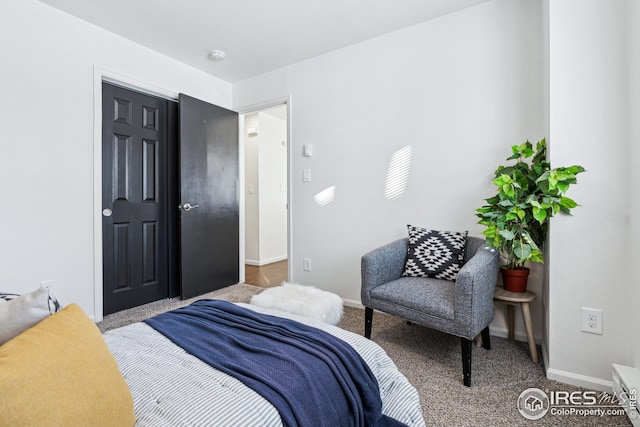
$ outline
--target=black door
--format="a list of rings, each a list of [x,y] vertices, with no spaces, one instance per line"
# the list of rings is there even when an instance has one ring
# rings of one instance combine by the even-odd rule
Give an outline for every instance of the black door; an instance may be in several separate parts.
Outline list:
[[[168,181],[167,177],[168,119],[168,101],[108,84],[103,83],[103,174],[103,311],[107,314],[167,297],[169,292],[168,283],[168,240],[169,236],[168,217]]]
[[[238,113],[180,94],[179,98],[181,219],[180,224],[181,272],[181,297],[185,299],[239,282],[239,258]]]

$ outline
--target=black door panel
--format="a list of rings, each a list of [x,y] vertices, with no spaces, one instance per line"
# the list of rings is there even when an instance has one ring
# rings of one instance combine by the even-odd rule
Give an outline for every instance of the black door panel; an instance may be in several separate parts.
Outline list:
[[[181,282],[181,297],[185,299],[239,282],[239,250],[238,149],[238,113],[180,94],[179,99],[180,145],[180,185],[182,210],[180,214]],[[183,209],[186,203],[199,206],[188,210]]]
[[[167,244],[168,235],[167,206],[167,101],[108,84],[103,82],[103,146],[102,150],[103,168],[103,279],[104,315],[167,297],[168,293],[168,267]]]
[[[103,314],[108,314],[164,298],[178,296],[187,298],[239,282],[238,123],[237,113],[182,95],[177,103],[103,83],[103,208],[111,212],[103,216]],[[178,206],[185,203],[200,206],[189,210],[178,210]]]

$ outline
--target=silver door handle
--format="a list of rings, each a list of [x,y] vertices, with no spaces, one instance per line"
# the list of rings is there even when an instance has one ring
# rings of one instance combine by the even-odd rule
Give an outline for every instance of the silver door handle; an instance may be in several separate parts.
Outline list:
[[[181,209],[188,212],[189,211],[192,209],[201,207],[197,204],[191,205],[190,203],[186,203],[183,205],[179,206],[179,209]]]

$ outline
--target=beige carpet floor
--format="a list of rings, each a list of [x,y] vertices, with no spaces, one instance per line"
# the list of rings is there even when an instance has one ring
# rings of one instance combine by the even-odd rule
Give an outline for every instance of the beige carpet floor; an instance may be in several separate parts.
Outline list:
[[[520,394],[528,388],[538,388],[544,391],[553,390],[570,392],[582,389],[546,379],[543,364],[535,365],[531,361],[526,343],[510,341],[502,338],[491,337],[491,350],[487,351],[479,347],[474,347],[472,362],[472,388],[463,386],[459,339],[418,325],[407,325],[405,321],[376,312],[373,321],[372,339],[384,349],[419,392],[425,420],[428,426],[624,426],[631,426],[626,416],[610,416],[548,415],[537,421],[525,420],[517,410],[517,401]],[[250,285],[239,284],[188,300],[165,300],[106,316],[98,325],[102,331],[126,325],[203,298],[214,298],[237,302],[248,302],[252,295],[265,289]],[[360,334],[364,332],[364,310],[345,306],[345,312],[339,327]]]

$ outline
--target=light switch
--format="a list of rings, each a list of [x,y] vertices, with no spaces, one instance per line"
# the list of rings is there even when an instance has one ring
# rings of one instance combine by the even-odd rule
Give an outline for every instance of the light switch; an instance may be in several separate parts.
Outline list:
[[[304,169],[303,172],[303,182],[310,182],[311,180],[311,174],[310,169]]]
[[[303,147],[303,156],[306,157],[312,157],[313,153],[313,145],[309,144],[305,144]]]

